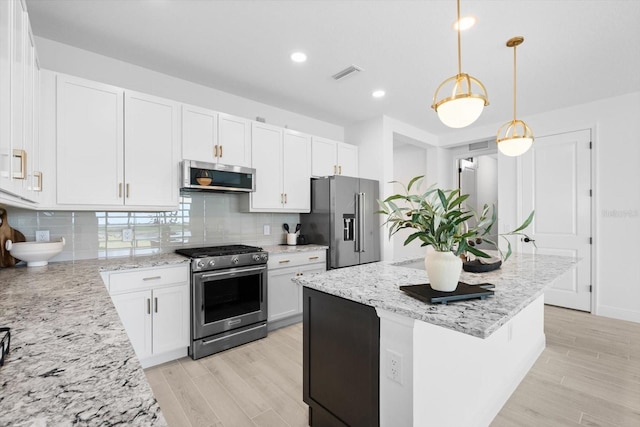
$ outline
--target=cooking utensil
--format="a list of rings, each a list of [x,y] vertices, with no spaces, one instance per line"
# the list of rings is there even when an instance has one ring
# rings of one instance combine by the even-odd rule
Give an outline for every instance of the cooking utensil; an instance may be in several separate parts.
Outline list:
[[[295,233],[298,233],[299,232],[301,228],[301,224],[297,224],[296,226]]]
[[[287,223],[284,223],[283,225],[283,229],[288,233],[290,233],[290,231],[289,227]]]

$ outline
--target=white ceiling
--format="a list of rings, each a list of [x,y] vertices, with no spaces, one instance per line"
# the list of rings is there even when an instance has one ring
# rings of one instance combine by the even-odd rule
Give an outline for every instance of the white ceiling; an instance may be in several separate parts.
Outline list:
[[[385,114],[439,135],[452,131],[440,123],[430,106],[434,90],[440,82],[456,73],[456,34],[452,27],[456,11],[455,0],[410,1],[258,0],[27,0],[34,34],[333,123],[343,125]],[[488,89],[490,104],[475,125],[491,124],[512,119],[512,51],[504,43],[515,34],[525,36],[525,42],[518,50],[518,119],[537,113],[640,90],[640,0],[461,0],[462,15],[475,15],[479,23],[462,35],[462,70],[481,80]],[[331,75],[353,63],[366,71],[336,83]],[[295,50],[304,50],[309,58],[305,64],[293,64],[288,57]],[[387,97],[373,100],[371,91],[384,87]]]

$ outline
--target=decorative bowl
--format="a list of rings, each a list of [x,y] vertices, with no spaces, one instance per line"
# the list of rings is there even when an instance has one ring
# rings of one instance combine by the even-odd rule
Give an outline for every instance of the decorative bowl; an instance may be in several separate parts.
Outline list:
[[[48,260],[62,252],[65,243],[65,239],[61,237],[60,241],[52,242],[17,242],[15,243],[10,240],[5,241],[5,247],[13,257],[26,262],[28,267],[44,266],[48,264]]]
[[[212,178],[208,177],[199,177],[195,179],[197,181],[199,185],[203,186],[207,186],[211,184],[212,180]]]

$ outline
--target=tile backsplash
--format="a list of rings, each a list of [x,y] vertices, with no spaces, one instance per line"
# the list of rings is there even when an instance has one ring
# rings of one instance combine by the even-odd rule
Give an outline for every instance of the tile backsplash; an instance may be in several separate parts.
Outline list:
[[[179,247],[241,243],[260,246],[284,243],[285,238],[282,223],[288,223],[293,229],[300,218],[299,214],[261,213],[244,213],[239,210],[240,198],[247,195],[228,193],[186,193],[180,196],[179,210],[172,212],[116,212],[64,211],[34,211],[10,207],[7,208],[9,225],[25,235],[27,241],[34,241],[36,230],[49,230],[51,241],[64,237],[66,242],[63,252],[50,261],[57,261],[122,257],[126,256],[172,252]],[[123,230],[132,229],[132,241],[123,241]],[[271,235],[263,235],[265,224],[271,228]]]

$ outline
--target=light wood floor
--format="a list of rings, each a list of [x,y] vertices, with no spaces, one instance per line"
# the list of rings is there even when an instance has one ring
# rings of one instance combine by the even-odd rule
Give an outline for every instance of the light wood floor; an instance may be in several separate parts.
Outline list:
[[[550,306],[545,307],[545,328],[547,347],[531,370],[492,423],[492,427],[532,426],[567,426],[640,427],[640,324],[614,320]],[[290,427],[307,426],[307,407],[302,401],[302,325],[298,324],[270,333],[267,338],[196,361],[186,358],[145,370],[148,380],[170,427],[209,426]]]

